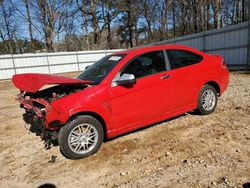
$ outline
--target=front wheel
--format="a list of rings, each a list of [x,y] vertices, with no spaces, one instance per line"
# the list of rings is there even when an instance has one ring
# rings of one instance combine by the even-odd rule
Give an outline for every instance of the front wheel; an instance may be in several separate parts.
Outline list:
[[[198,100],[198,104],[197,111],[199,114],[206,115],[211,113],[215,110],[217,103],[218,98],[217,93],[214,87],[210,85],[204,85],[201,90],[199,94]]]
[[[60,129],[59,134],[59,144],[61,152],[68,158],[71,159],[77,159],[81,158],[86,157],[95,153],[99,150],[103,141],[104,135],[103,129],[101,124],[98,120],[91,116],[86,115],[82,115],[77,117],[68,123],[63,127]]]

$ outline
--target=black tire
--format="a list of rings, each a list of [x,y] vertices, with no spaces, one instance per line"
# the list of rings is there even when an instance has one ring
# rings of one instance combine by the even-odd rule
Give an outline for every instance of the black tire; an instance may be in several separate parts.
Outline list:
[[[201,90],[198,97],[198,106],[196,110],[197,113],[203,115],[211,114],[215,109],[217,105],[218,99],[218,94],[214,87],[210,85],[204,85]],[[204,106],[202,100],[203,96],[205,93],[206,92],[210,91],[213,93],[214,97],[214,103],[211,104],[213,104],[211,108],[207,109]]]
[[[104,133],[103,128],[101,124],[98,120],[91,116],[87,115],[81,115],[79,116],[78,116],[74,119],[66,124],[65,126],[60,129],[58,138],[60,150],[64,156],[70,159],[78,159],[82,158],[87,157],[97,152],[100,148],[102,144],[104,137]],[[91,130],[95,130],[95,135],[97,135],[96,141],[91,150],[90,150],[85,153],[80,153],[74,150],[73,146],[69,144],[69,140],[73,138],[74,134],[72,136],[72,132],[74,132],[79,128],[81,124],[83,124],[87,126],[90,125],[91,129]],[[88,140],[86,145],[80,145],[80,149],[85,149],[85,146],[90,144]],[[79,139],[74,139],[77,141],[72,141],[78,145],[80,144],[80,143]],[[74,136],[78,138],[80,137],[78,136]],[[86,137],[83,139],[87,140]],[[86,128],[85,132],[88,129]],[[80,129],[83,130],[83,128]],[[86,142],[85,141],[81,141],[84,142]]]

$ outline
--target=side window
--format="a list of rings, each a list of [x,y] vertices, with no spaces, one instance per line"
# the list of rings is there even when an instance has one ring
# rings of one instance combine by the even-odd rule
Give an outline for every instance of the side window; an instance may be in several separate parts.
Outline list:
[[[191,65],[198,63],[202,60],[202,56],[199,55],[188,51],[182,50],[167,50],[167,53],[169,61],[172,70],[173,69],[174,69]]]
[[[166,67],[164,55],[163,51],[157,51],[153,52],[147,53],[137,57],[125,67],[121,73],[122,74],[126,73],[128,74],[132,74],[136,77],[134,78],[138,78],[150,75],[164,71],[166,71]]]

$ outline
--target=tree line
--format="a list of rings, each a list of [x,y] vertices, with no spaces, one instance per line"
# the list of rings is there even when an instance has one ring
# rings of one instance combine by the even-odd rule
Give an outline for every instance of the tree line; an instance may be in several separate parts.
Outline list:
[[[46,51],[50,52],[57,51],[73,51],[103,49],[128,48],[176,37],[222,27],[247,21],[249,20],[249,0],[115,0],[17,0],[0,0],[0,54],[9,54]]]

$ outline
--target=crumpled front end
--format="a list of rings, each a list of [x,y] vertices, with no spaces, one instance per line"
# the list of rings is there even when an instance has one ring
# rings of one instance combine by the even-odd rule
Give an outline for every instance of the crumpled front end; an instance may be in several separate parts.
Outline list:
[[[12,80],[14,85],[20,90],[20,93],[16,96],[16,100],[20,103],[21,108],[25,109],[23,116],[25,123],[30,125],[30,131],[35,131],[36,134],[41,136],[42,139],[46,141],[57,140],[59,130],[66,122],[59,121],[64,112],[59,110],[60,106],[56,106],[55,104],[57,100],[68,96],[74,93],[81,91],[90,86],[88,81],[79,80],[79,79],[68,78],[56,75],[38,74],[23,74],[19,75],[14,75]]]
[[[16,100],[20,103],[20,107],[25,109],[25,113],[23,115],[23,119],[25,123],[30,125],[30,131],[36,133],[36,135],[40,135],[43,141],[44,139],[46,148],[48,144],[49,147],[51,141],[56,141],[58,137],[58,132],[60,128],[63,124],[59,122],[54,122],[48,125],[48,121],[46,121],[47,114],[49,114],[51,110],[51,104],[46,100],[42,98],[32,98],[25,93],[26,92],[22,92],[16,96]]]
[[[49,103],[46,100],[42,99],[35,99],[29,98],[27,99],[23,93],[21,93],[17,95],[16,100],[19,101],[20,105],[20,107],[24,108],[28,111],[32,111],[37,118],[43,118],[45,115],[47,110],[48,111],[49,111],[51,107]]]

